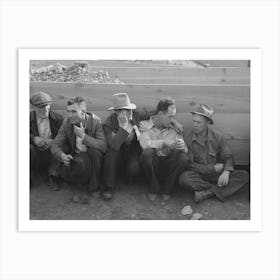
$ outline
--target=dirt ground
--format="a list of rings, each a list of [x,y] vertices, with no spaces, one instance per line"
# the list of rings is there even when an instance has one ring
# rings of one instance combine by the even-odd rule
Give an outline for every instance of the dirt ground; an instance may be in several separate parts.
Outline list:
[[[119,183],[113,199],[110,201],[103,201],[98,193],[94,197],[90,197],[89,204],[74,203],[70,200],[75,195],[85,195],[85,191],[75,189],[74,187],[64,183],[60,191],[54,191],[49,188],[45,181],[41,179],[36,181],[34,185],[30,190],[30,219],[35,220],[89,220],[102,219],[123,220],[136,219],[145,220],[171,220],[190,219],[192,216],[183,216],[181,213],[182,208],[187,205],[191,206],[193,212],[202,214],[202,220],[246,220],[250,219],[250,203],[249,186],[241,190],[233,196],[223,203],[214,198],[209,199],[197,204],[193,201],[193,197],[192,193],[182,190],[177,189],[171,199],[166,202],[159,196],[156,201],[152,202],[147,199],[147,187],[144,182],[129,184]]]

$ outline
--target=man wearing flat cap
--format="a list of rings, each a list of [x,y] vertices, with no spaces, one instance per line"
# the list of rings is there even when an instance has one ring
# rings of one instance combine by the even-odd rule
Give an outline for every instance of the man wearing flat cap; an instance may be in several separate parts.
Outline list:
[[[30,102],[33,108],[30,112],[30,170],[31,182],[34,178],[34,176],[37,171],[44,168],[48,169],[49,185],[55,190],[59,190],[58,179],[58,173],[60,162],[53,158],[50,151],[50,147],[53,141],[56,136],[61,125],[63,121],[63,117],[59,114],[51,110],[50,107],[52,100],[50,96],[46,93],[42,92],[38,92],[32,94],[30,98]]]
[[[190,170],[183,172],[179,179],[179,183],[181,187],[194,191],[194,200],[198,203],[203,200],[214,196],[223,201],[230,196],[243,187],[249,182],[249,176],[247,172],[243,170],[234,170],[234,163],[232,153],[222,133],[210,127],[213,123],[213,115],[214,111],[208,104],[201,104],[195,111],[191,112],[193,116],[193,129],[185,136],[185,140],[188,146],[189,152],[189,156],[191,161]]]
[[[113,106],[107,109],[113,113],[105,120],[103,127],[107,142],[108,148],[104,158],[104,186],[102,194],[104,200],[108,200],[112,198],[115,189],[117,173],[121,171],[125,172],[125,177],[132,177],[138,175],[140,170],[138,158],[141,152],[140,146],[138,142],[138,138],[140,134],[137,126],[139,122],[137,113],[132,111],[136,109],[136,105],[130,102],[129,96],[125,93],[117,93],[112,95],[113,102]]]
[[[61,171],[62,178],[66,181],[74,184],[78,187],[87,184],[87,190],[90,195],[94,194],[99,188],[98,179],[101,168],[103,156],[106,150],[106,142],[100,118],[91,112],[86,112],[86,103],[84,99],[78,96],[69,100],[67,104],[67,110],[68,116],[64,121],[58,133],[51,146],[51,151],[54,157],[62,161],[63,165]]]

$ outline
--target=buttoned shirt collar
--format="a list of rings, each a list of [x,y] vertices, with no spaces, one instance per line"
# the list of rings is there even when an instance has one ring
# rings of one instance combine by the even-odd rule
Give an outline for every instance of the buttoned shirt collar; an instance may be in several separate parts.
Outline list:
[[[156,126],[154,122],[155,121],[153,121],[156,116],[151,116],[150,119],[150,121],[147,126],[147,129],[150,129],[154,127],[160,130],[168,129],[172,128],[170,129],[174,129],[174,127],[171,122],[168,127],[164,127],[161,129],[160,129],[157,127]]]
[[[205,137],[201,137],[197,136],[194,132],[192,138],[192,142],[194,142],[194,141],[204,146],[206,142],[211,141],[213,142],[213,136],[210,131],[208,127],[207,128],[206,136]]]

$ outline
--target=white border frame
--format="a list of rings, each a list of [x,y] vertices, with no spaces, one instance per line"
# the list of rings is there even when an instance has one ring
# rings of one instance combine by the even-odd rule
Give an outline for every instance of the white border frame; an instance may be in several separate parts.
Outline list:
[[[261,231],[262,227],[262,161],[260,152],[262,149],[262,130],[261,126],[262,120],[262,81],[261,49],[18,49],[18,96],[19,100],[18,125],[18,149],[19,153],[18,164],[18,230],[21,231]],[[148,221],[142,220],[136,221],[120,220],[122,221],[110,220],[39,220],[30,220],[29,187],[29,74],[29,60],[84,60],[105,59],[109,60],[114,59],[173,59],[202,60],[219,59],[226,60],[230,59],[243,60],[251,60],[251,109],[250,113],[251,125],[251,187],[251,209],[251,220],[231,220],[227,221],[219,220],[201,220],[197,221],[187,220],[172,220],[164,221],[154,220]]]

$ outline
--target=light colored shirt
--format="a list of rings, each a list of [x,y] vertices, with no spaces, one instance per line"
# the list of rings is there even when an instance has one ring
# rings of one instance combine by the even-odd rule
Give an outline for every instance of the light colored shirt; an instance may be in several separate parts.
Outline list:
[[[161,129],[157,128],[154,123],[152,118],[149,120],[145,121],[141,121],[139,125],[140,134],[139,141],[141,146],[144,150],[149,148],[157,150],[157,154],[160,156],[167,156],[174,148],[175,147],[163,145],[166,140],[173,142],[174,146],[178,139],[183,139],[183,135],[177,130],[173,124],[170,124],[169,127]]]
[[[52,139],[52,135],[50,127],[49,118],[41,118],[37,116],[36,117],[37,121],[37,125],[39,134],[39,136],[45,139]]]

